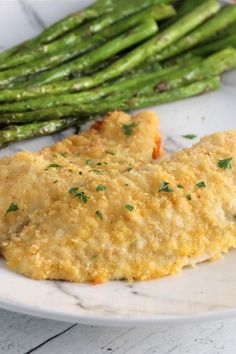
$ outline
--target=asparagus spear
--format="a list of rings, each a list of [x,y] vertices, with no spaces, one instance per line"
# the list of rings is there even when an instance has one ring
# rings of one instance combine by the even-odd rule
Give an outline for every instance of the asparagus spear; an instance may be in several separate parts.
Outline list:
[[[142,44],[124,56],[124,57],[117,61],[106,69],[98,73],[92,77],[83,78],[77,82],[81,90],[96,86],[108,80],[119,76],[135,67],[149,57],[161,51],[193,29],[219,10],[220,6],[217,0],[207,0],[204,4],[198,7],[188,15],[175,23],[163,32]],[[58,80],[68,76],[68,70],[63,71],[59,67],[58,69],[43,73],[39,75],[33,80],[33,84],[42,84]],[[72,72],[76,72],[76,67],[73,67]],[[22,85],[19,87],[24,87],[27,85]],[[61,86],[59,82],[57,86]]]
[[[90,67],[95,64],[103,61],[111,57],[117,53],[138,43],[149,37],[157,32],[157,25],[154,19],[148,19],[136,27],[114,39],[104,44],[100,47],[91,52],[88,53],[81,57],[77,60],[70,63],[65,64],[61,66],[57,69],[53,70],[50,75],[57,75],[57,77],[62,77],[67,76],[74,73],[76,69],[79,72],[86,68]],[[20,66],[13,69],[4,71],[0,73],[0,85],[3,87],[8,84],[28,75],[37,73],[37,72],[45,69],[50,63],[43,61],[39,59],[36,63],[32,62],[25,66]],[[41,66],[40,64],[44,64]]]
[[[135,6],[133,0],[120,1],[122,0],[97,0],[97,2],[89,7],[74,14],[68,16],[56,23],[52,26],[44,31],[40,36],[40,43],[49,43],[78,26],[89,20],[95,19],[100,16],[107,13],[114,12],[118,12],[121,8],[126,6],[126,4],[130,4],[133,8],[134,12],[138,11],[154,4],[168,3],[172,3],[172,0],[143,0],[139,2],[138,0],[135,1]]]
[[[154,85],[156,87],[160,86],[160,89],[170,89],[178,86],[185,82],[185,76],[190,70],[190,68],[180,68],[178,65],[173,68],[170,67],[160,71],[131,75],[127,80],[121,80],[112,84],[109,84],[90,91],[82,92],[75,94],[68,94],[43,97],[15,103],[0,105],[0,113],[33,111],[35,110],[51,108],[55,108],[59,106],[65,105],[65,106],[89,103],[104,97],[109,98],[109,96],[120,95],[121,91],[125,93],[125,97],[129,96],[131,91],[131,96],[139,91],[142,92],[144,86],[151,87]],[[6,115],[0,117],[0,123],[8,124],[11,122],[21,122],[21,120],[15,120],[17,116],[11,117],[11,115],[9,120],[5,121]]]
[[[62,105],[62,98],[66,103],[66,97],[77,97],[76,104],[92,101],[105,96],[110,93],[119,93],[119,91],[127,91],[128,87],[126,84],[131,80],[131,87],[132,85],[132,80],[136,77],[135,86],[140,82],[141,86],[150,84],[149,79],[157,79],[168,80],[171,78],[171,74],[175,72],[180,72],[182,68],[186,66],[189,70],[190,65],[194,68],[201,68],[201,66],[195,66],[202,60],[198,57],[194,57],[189,59],[177,62],[175,65],[169,66],[162,68],[158,65],[156,66],[145,66],[142,68],[132,72],[112,83],[106,83],[102,86],[90,91],[81,92],[75,96],[65,95],[61,95],[64,91],[57,91],[58,99],[54,92],[53,85],[49,85],[53,90],[46,89],[47,86],[44,86],[47,96],[42,91],[38,92],[38,87],[33,88],[33,87],[28,90],[4,90],[0,91],[0,102],[15,101],[24,101],[15,103],[0,105],[0,112],[4,112],[25,111],[44,107],[45,108],[58,105]],[[223,57],[222,66],[225,63],[229,63],[229,68],[234,67],[235,51],[232,49],[224,50],[219,58]],[[73,93],[77,91],[76,81],[73,81],[75,86],[71,85],[70,90],[65,90],[65,92],[69,92]],[[218,67],[217,56],[216,61],[213,65],[216,69]],[[222,71],[229,70],[226,66]],[[73,105],[73,101],[67,101],[67,104],[72,103]],[[66,81],[64,85],[68,84]],[[34,98],[31,101],[30,98]]]
[[[170,46],[164,50],[155,57],[155,61],[160,61],[172,57],[193,47],[211,37],[223,29],[228,27],[232,23],[236,22],[236,5],[232,5],[223,8],[220,12],[201,26],[191,33]]]
[[[218,77],[214,77],[206,80],[195,82],[186,86],[176,88],[172,90],[160,93],[159,90],[149,89],[151,90],[144,90],[144,93],[139,95],[133,95],[134,91],[129,91],[129,96],[127,99],[127,93],[122,92],[114,99],[106,100],[101,102],[97,100],[97,104],[86,105],[82,106],[83,105],[60,106],[56,108],[51,108],[39,110],[32,112],[17,113],[0,117],[2,123],[19,122],[30,122],[36,119],[41,120],[56,120],[62,117],[79,117],[84,122],[94,118],[98,115],[118,109],[126,110],[143,108],[144,107],[171,102],[184,98],[193,96],[212,90],[216,89],[220,86],[220,81]]]
[[[62,130],[75,126],[77,123],[77,119],[73,118],[66,118],[68,119],[54,120],[43,122],[36,122],[28,124],[22,125],[17,126],[17,125],[8,126],[7,128],[0,131],[0,146],[1,148],[12,142],[25,140],[30,138],[53,134]]]
[[[177,13],[176,16],[164,22],[164,23],[161,27],[161,29],[164,29],[171,25],[178,20],[179,20],[187,14],[191,12],[194,8],[204,3],[205,0],[189,0],[185,1],[179,1],[179,3],[177,3],[176,9]]]
[[[219,77],[215,77],[202,81],[196,82],[192,84],[159,94],[155,94],[151,95],[148,92],[146,95],[138,97],[134,97],[125,101],[121,102],[121,104],[117,106],[120,109],[125,109],[123,110],[132,109],[137,109],[144,108],[150,106],[162,104],[175,101],[186,98],[194,96],[214,90],[218,89],[220,86],[220,81]],[[112,102],[112,106],[116,106],[116,102]]]
[[[201,46],[209,44],[213,44],[213,42],[226,39],[231,36],[236,34],[236,20],[233,24],[223,29],[223,30],[216,33],[212,36],[208,38],[200,44]]]
[[[182,21],[178,22],[162,33],[133,50],[122,58],[118,60],[113,64],[91,77],[90,76],[61,83],[51,84],[40,86],[36,85],[27,87],[28,84],[20,85],[20,90],[6,91],[0,91],[0,101],[4,101],[4,99],[19,99],[25,97],[34,97],[47,94],[58,94],[68,92],[72,92],[85,90],[94,87],[111,79],[118,77],[127,71],[129,71],[136,67],[155,52],[159,52],[177,39],[196,26],[213,13],[220,9],[217,1],[210,0],[187,16]],[[22,87],[26,87],[23,92]]]
[[[0,64],[0,70],[7,69],[17,66],[26,62],[25,67],[29,62],[40,58],[42,61],[35,62],[34,66],[38,65],[47,69],[57,65],[97,47],[98,47],[108,40],[117,36],[144,21],[147,17],[155,19],[157,21],[174,15],[175,11],[173,7],[169,5],[162,4],[158,5],[152,6],[122,20],[106,28],[81,42],[80,38],[78,38],[76,31],[65,37],[57,41],[36,49],[15,56]]]
[[[220,37],[221,36],[220,38],[226,37],[224,36],[235,34],[236,32],[236,22],[234,23],[230,26],[220,33]]]
[[[141,108],[152,105],[161,104],[174,101],[185,98],[194,96],[208,91],[217,89],[220,84],[220,79],[216,77],[211,79],[194,83],[193,84],[170,91],[159,94],[159,93],[139,97],[135,97],[128,100],[123,99],[106,103],[99,107],[100,114],[114,109],[114,107],[122,109]],[[84,117],[78,118],[68,118],[60,120],[53,120],[46,122],[40,122],[17,126],[9,126],[7,129],[0,132],[0,146],[2,147],[11,142],[23,140],[37,136],[47,135],[77,125],[79,122],[84,123]],[[63,110],[71,109],[71,107],[62,107]],[[80,113],[76,113],[76,107],[73,112],[76,116]],[[87,119],[87,120],[91,119],[91,114]],[[90,112],[94,114],[96,112]]]
[[[38,98],[29,100],[0,106],[0,113],[4,113],[13,112],[13,114],[0,116],[0,124],[5,124],[26,122],[28,116],[32,122],[31,114],[25,117],[18,112],[23,112],[52,108],[56,110],[58,106],[71,106],[80,105],[82,111],[86,110],[85,104],[95,101],[104,97],[107,99],[116,95],[118,96],[123,92],[125,96],[123,97],[128,97],[140,91],[142,92],[144,86],[156,85],[157,86],[164,86],[169,89],[178,85],[184,80],[183,70],[176,69],[172,71],[168,67],[164,72],[160,71],[149,73],[144,73],[141,75],[133,75],[127,80],[122,80],[111,85],[107,85],[90,91],[82,92],[75,94],[68,94]],[[37,121],[36,116],[33,111],[33,118]]]
[[[1,62],[6,63],[7,60],[10,60],[8,59],[14,55],[12,54],[16,54],[19,49],[23,47],[22,44],[18,45],[14,47],[12,47],[8,49],[1,53],[0,54],[0,64]]]
[[[232,48],[228,48],[217,53],[211,56],[197,65],[194,63],[182,69],[179,65],[175,65],[173,68],[169,67],[160,71],[155,72],[131,75],[128,80],[122,80],[112,85],[108,85],[104,87],[100,87],[94,90],[80,93],[55,96],[51,96],[44,98],[30,100],[11,104],[7,104],[0,106],[0,113],[13,112],[17,112],[16,114],[12,114],[0,116],[0,123],[3,124],[17,123],[39,119],[36,112],[26,115],[18,114],[20,112],[52,108],[51,113],[53,109],[57,111],[56,107],[67,106],[76,106],[80,105],[80,112],[86,111],[86,104],[104,97],[108,100],[115,95],[118,96],[122,93],[127,97],[136,95],[142,95],[146,92],[161,92],[170,90],[190,83],[194,81],[200,80],[220,74],[225,71],[236,68],[236,51]],[[51,118],[51,116],[46,115],[46,119]]]
[[[23,52],[24,53],[20,52],[18,56],[15,56],[14,61],[18,61],[22,63],[22,60],[26,61],[31,60],[31,57],[35,55],[41,55],[47,53],[52,54],[58,51],[67,46],[80,43],[85,40],[93,34],[100,32],[103,29],[119,21],[126,17],[136,13],[148,7],[166,1],[164,0],[136,0],[135,7],[133,1],[125,1],[117,2],[113,9],[114,11],[108,13],[84,25],[62,37],[52,43],[46,44],[42,46],[36,46],[35,50],[31,55],[32,49],[32,44],[28,49]],[[2,63],[4,68],[5,63]]]
[[[214,41],[211,43],[206,44],[199,47],[196,47],[193,51],[193,53],[197,55],[206,56],[215,52],[223,49],[228,47],[232,47],[236,48],[236,34],[235,34],[225,38]]]
[[[98,30],[109,24],[113,23],[124,17],[137,12],[150,6],[157,4],[165,4],[172,3],[174,0],[136,0],[135,3],[131,0],[98,0],[95,4],[77,13],[68,16],[52,26],[46,30],[41,34],[40,43],[47,43],[52,41],[59,37],[61,37],[64,33],[69,31],[87,21],[100,16],[104,14],[108,13],[107,18],[110,12],[116,13],[117,17],[113,21],[110,17],[110,20],[103,20],[103,26],[99,21],[95,22],[92,22],[93,28],[91,31],[95,30],[95,26],[100,28]],[[123,14],[120,18],[119,12],[123,12]],[[88,27],[90,30],[91,21]]]
[[[65,17],[61,20],[45,30],[39,35],[18,45],[15,46],[0,54],[0,62],[5,62],[5,60],[11,58],[15,54],[21,53],[27,50],[33,50],[31,49],[37,47],[41,44],[50,42],[63,35],[70,30],[79,25],[87,21],[98,17],[107,13],[111,12],[115,10],[117,6],[118,0],[97,0],[95,4],[93,4],[85,9]]]
[[[39,39],[40,43],[47,43],[52,41],[78,26],[88,21],[96,18],[107,13],[114,11],[119,3],[119,0],[97,0],[96,2],[88,7],[66,17],[51,26],[47,29],[40,35],[38,39]]]
[[[31,87],[27,90],[18,89],[4,90],[0,91],[0,102],[12,102],[16,101],[17,102],[27,100],[26,105],[29,103],[29,98],[38,98],[43,99],[45,96],[44,92],[42,92],[40,87]],[[142,70],[141,69],[134,71],[128,73],[127,77],[128,78],[133,74],[146,74],[148,72],[158,71],[161,77],[164,74],[168,74],[182,67],[182,63],[168,68],[163,70],[159,63],[157,65],[147,66],[149,67],[144,66]],[[68,92],[72,93],[77,91],[76,84],[77,80],[71,80],[70,83],[74,82],[74,88],[72,84],[68,90],[59,91],[55,92],[55,90],[49,90],[45,85],[47,97],[51,99],[51,95],[60,94]],[[81,97],[85,99],[89,96],[87,91],[83,92],[80,92]],[[105,84],[101,87],[113,87],[110,83]],[[123,81],[127,78],[122,77],[119,81]],[[54,87],[51,84],[50,87]]]
[[[180,57],[176,57],[172,59],[165,61],[161,63],[156,61],[154,61],[147,59],[145,63],[145,66],[144,64],[139,66],[135,68],[130,72],[131,74],[149,72],[157,70],[158,68],[164,70],[162,69],[170,68],[171,71],[174,66],[181,68],[191,64],[196,64],[202,61],[202,58],[199,56],[188,53],[188,55],[183,55]]]

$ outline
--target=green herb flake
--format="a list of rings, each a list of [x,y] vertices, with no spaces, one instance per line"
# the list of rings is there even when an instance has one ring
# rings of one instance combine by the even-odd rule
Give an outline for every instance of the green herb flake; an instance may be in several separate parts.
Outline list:
[[[138,124],[135,122],[133,122],[129,124],[123,124],[122,127],[123,131],[126,136],[131,136],[133,133],[134,128],[136,128]]]
[[[55,180],[54,179],[53,184],[55,184],[59,181],[57,180]]]
[[[187,200],[191,201],[192,199],[191,193],[190,195],[189,193],[186,197]]]
[[[113,155],[114,157],[115,153],[111,151],[105,150],[105,153],[108,154]]]
[[[96,187],[96,191],[99,191],[97,192],[105,190],[108,188],[104,185],[99,185]]]
[[[96,174],[102,174],[105,172],[103,171],[102,171],[94,169],[95,170],[89,170],[89,172],[92,172]]]
[[[196,184],[196,186],[201,189],[207,188],[206,187],[206,185],[204,181],[202,181]]]
[[[69,190],[69,194],[77,198],[78,198],[85,203],[87,203],[89,198],[83,191],[79,191],[79,188],[77,187],[73,187]]]
[[[96,260],[94,259],[98,258],[98,255],[94,255],[91,259],[92,260]]]
[[[222,160],[218,160],[218,163],[217,164],[219,168],[224,169],[232,169],[232,164],[233,158],[231,157],[229,158],[227,158]]]
[[[67,152],[61,152],[58,154],[65,158],[69,155],[68,154]]]
[[[8,214],[10,212],[14,212],[18,210],[19,210],[19,209],[18,205],[12,202],[9,206],[5,214]]]
[[[45,169],[45,171],[46,171],[51,168],[61,168],[62,166],[55,163],[52,163],[48,165]]]
[[[198,135],[192,134],[188,134],[181,136],[186,139],[192,140],[198,137],[196,136]]]
[[[94,161],[91,159],[89,159],[84,162],[88,165],[92,165]]]
[[[131,212],[134,210],[134,206],[128,204],[124,206],[126,207],[125,208]]]
[[[130,163],[129,166],[126,171],[129,172],[133,169],[132,165]]]
[[[108,165],[108,163],[106,162],[99,162],[98,161],[97,166]]]
[[[96,214],[96,216],[102,220],[103,220],[103,216],[101,212],[102,211],[97,210],[95,214]]]
[[[173,190],[170,186],[169,188],[169,183],[164,181],[161,181],[159,189],[159,192],[173,192]]]
[[[178,184],[177,187],[177,188],[182,189],[184,189],[184,186],[182,184]]]

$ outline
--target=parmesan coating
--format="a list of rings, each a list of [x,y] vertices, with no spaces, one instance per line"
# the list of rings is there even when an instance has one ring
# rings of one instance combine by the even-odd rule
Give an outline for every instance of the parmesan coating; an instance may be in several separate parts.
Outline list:
[[[0,207],[1,221],[1,234],[6,235],[2,245],[2,252],[10,269],[35,279],[55,279],[79,282],[91,282],[98,283],[114,279],[147,280],[178,272],[192,260],[202,258],[217,259],[236,244],[236,130],[214,134],[204,138],[190,149],[186,149],[157,164],[137,160],[129,156],[120,162],[119,158],[112,159],[112,154],[108,163],[101,165],[86,164],[68,159],[60,160],[61,168],[47,168],[50,152],[41,154],[19,153],[14,157],[1,162],[0,176],[2,197]],[[18,204],[20,210],[3,215],[11,200]],[[218,162],[232,157],[232,166],[220,167]],[[201,188],[197,185],[204,180],[205,187]],[[98,191],[97,187],[102,185],[107,188]],[[169,188],[162,188],[165,183]]]

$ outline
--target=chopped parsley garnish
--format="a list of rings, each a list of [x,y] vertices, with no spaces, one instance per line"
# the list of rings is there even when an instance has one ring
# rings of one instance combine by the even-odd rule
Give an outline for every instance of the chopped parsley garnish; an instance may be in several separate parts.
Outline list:
[[[96,212],[96,216],[102,220],[103,220],[103,216],[101,212],[102,211],[97,210]]]
[[[177,187],[177,188],[182,189],[184,189],[184,186],[182,184],[178,184]]]
[[[192,199],[192,198],[191,194],[189,194],[186,196],[187,200],[191,201]]]
[[[126,171],[129,172],[133,169],[132,165],[130,163],[129,166]]]
[[[111,151],[105,150],[105,152],[106,154],[115,155],[115,153]]]
[[[104,185],[99,185],[96,187],[96,191],[102,191],[107,189],[108,188]]]
[[[66,158],[68,155],[68,153],[66,152],[62,152],[58,153],[63,157]]]
[[[88,165],[92,165],[93,164],[93,160],[89,159],[84,162]]]
[[[232,169],[232,162],[233,158],[231,157],[229,158],[227,158],[222,160],[218,160],[218,163],[217,164],[219,168],[224,169]]]
[[[129,124],[123,124],[122,128],[125,135],[127,136],[131,136],[133,133],[134,128],[136,128],[138,124],[135,122],[133,122]]]
[[[192,140],[198,137],[196,136],[198,135],[192,134],[188,134],[181,136],[186,139]]]
[[[196,184],[196,186],[201,189],[207,188],[206,187],[206,185],[204,181],[202,181]]]
[[[19,210],[18,205],[12,202],[9,206],[6,212],[7,215],[9,212],[14,212],[18,210]]]
[[[79,191],[79,188],[77,187],[73,187],[69,190],[69,194],[71,194],[71,195],[80,199],[85,203],[87,203],[89,198],[83,191]]]
[[[97,166],[107,165],[109,163],[105,162],[99,162],[98,161]]]
[[[125,208],[131,212],[134,210],[134,206],[128,204],[124,206],[126,207]]]
[[[159,192],[173,192],[173,190],[170,186],[169,188],[169,183],[164,181],[161,181],[159,189]]]
[[[63,167],[55,163],[52,163],[48,165],[45,169],[46,170],[48,170],[50,168],[59,168]]]
[[[54,179],[53,184],[55,184],[59,181],[57,180],[55,180]]]
[[[103,174],[104,171],[96,170],[97,169],[93,170],[89,170],[89,172],[92,172],[98,174]]]

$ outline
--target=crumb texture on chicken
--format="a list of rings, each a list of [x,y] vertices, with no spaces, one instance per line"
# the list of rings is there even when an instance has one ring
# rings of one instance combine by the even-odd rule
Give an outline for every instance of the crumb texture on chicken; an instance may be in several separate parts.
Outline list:
[[[63,178],[69,180],[72,174],[77,174],[76,186],[81,182],[83,173],[90,172],[95,180],[98,174],[112,161],[116,161],[122,169],[131,169],[133,164],[152,161],[153,155],[157,158],[160,154],[160,141],[159,120],[153,112],[142,112],[133,117],[123,112],[118,111],[109,114],[103,119],[93,124],[89,130],[67,138],[50,147],[43,149],[40,153],[21,152],[12,157],[7,157],[0,160],[0,249],[2,240],[9,239],[14,233],[18,234],[32,219],[31,213],[37,210],[43,211],[45,206],[50,208],[50,204],[60,197],[57,192]],[[8,207],[12,202],[19,204],[20,210],[16,213],[5,214]],[[58,171],[60,176],[58,180]]]
[[[15,201],[20,209],[1,217],[1,234],[5,233],[6,237],[2,244],[2,251],[8,265],[11,269],[36,279],[60,279],[78,282],[101,282],[114,279],[146,280],[177,272],[192,259],[196,259],[207,254],[209,259],[217,259],[230,248],[236,245],[236,130],[212,135],[203,139],[190,149],[186,149],[157,164],[146,162],[141,163],[131,156],[121,162],[111,154],[108,164],[88,163],[80,163],[76,160],[61,157],[58,163],[60,167],[48,168],[48,153],[40,154],[21,153],[6,161],[8,174],[3,174],[3,161],[0,174],[1,194],[7,192],[6,197],[2,198],[0,208],[2,216],[10,201]],[[219,167],[219,161],[232,157],[232,164],[224,168]],[[18,224],[18,219],[24,220],[23,224]],[[60,142],[55,149],[59,151]],[[26,183],[21,182],[25,177]]]
[[[160,152],[161,138],[159,128],[159,121],[153,112],[140,112],[134,117],[120,111],[116,111],[107,115],[104,119],[94,123],[89,130],[78,135],[74,135],[48,148],[44,149],[45,154],[53,152],[58,153],[62,152],[79,155],[81,158],[88,159],[115,159],[111,156],[116,156],[117,159],[122,159],[131,158],[141,160],[150,161],[152,157],[157,158],[160,156]]]

